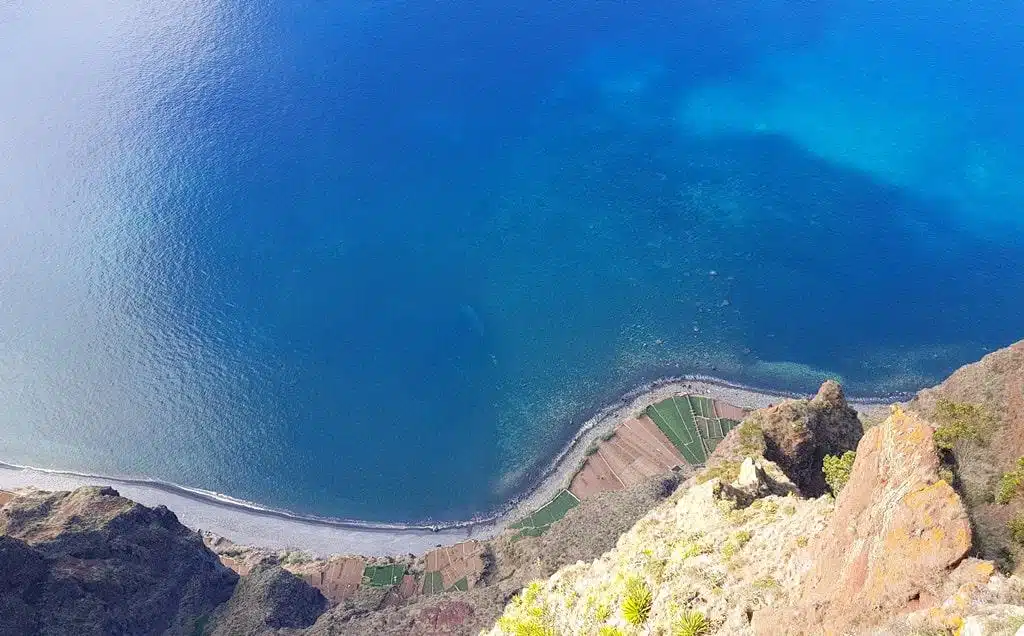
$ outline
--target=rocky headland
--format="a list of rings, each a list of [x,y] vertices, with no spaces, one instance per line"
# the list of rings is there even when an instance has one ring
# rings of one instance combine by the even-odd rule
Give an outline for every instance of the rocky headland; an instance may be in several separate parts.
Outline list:
[[[139,505],[102,486],[50,493],[25,488],[0,497],[0,634],[477,634],[507,635],[756,634],[1016,634],[1024,623],[1024,581],[1018,576],[1024,552],[1024,343],[1019,343],[956,371],[948,380],[878,417],[852,410],[838,384],[826,382],[814,398],[786,400],[749,413],[720,440],[700,465],[671,466],[672,448],[630,455],[632,447],[657,434],[641,414],[629,416],[633,432],[602,451],[600,441],[584,455],[605,461],[616,486],[595,470],[582,497],[557,520],[404,557],[335,556],[324,560],[303,552],[235,545],[228,538],[189,530],[166,508]]]

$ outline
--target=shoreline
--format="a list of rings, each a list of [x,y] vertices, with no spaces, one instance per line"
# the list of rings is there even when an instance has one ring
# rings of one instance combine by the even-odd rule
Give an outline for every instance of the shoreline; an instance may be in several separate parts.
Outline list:
[[[67,490],[86,485],[112,486],[124,496],[148,506],[166,505],[185,526],[223,536],[237,544],[273,549],[298,549],[323,557],[333,554],[358,554],[366,556],[393,556],[421,552],[471,539],[489,539],[499,534],[509,524],[540,508],[570,481],[580,465],[589,444],[650,403],[682,393],[705,395],[747,409],[761,408],[785,399],[810,397],[806,394],[755,388],[713,377],[692,375],[665,377],[640,385],[595,409],[533,480],[504,505],[487,514],[462,521],[443,523],[384,523],[296,514],[221,494],[151,479],[107,476],[38,468],[0,462],[0,490],[34,487],[46,490]],[[847,399],[857,411],[869,411],[907,398],[906,393],[886,396]]]

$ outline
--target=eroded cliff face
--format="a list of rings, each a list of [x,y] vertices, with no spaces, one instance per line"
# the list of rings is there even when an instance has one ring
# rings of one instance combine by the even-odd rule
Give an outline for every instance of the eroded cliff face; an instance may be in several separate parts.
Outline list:
[[[191,633],[200,628],[208,615],[231,596],[238,577],[205,548],[199,535],[181,525],[167,508],[147,508],[119,496],[110,488],[83,488],[71,493],[27,493],[8,502],[0,511],[0,634],[25,634],[82,635]]]
[[[808,423],[808,401],[793,401],[762,412],[731,433],[720,453],[722,462],[737,461],[739,448],[752,452],[735,471],[723,471],[719,461],[638,522],[613,549],[594,562],[574,564],[530,585],[512,601],[488,634],[551,634],[924,634],[942,633],[1013,634],[1024,622],[1022,581],[997,573],[994,563],[971,558],[972,531],[965,505],[946,477],[933,438],[935,427],[921,416],[895,407],[890,417],[861,437],[849,480],[838,496],[806,497],[785,481],[788,476],[816,488],[807,471],[824,444],[840,450],[849,439],[853,427],[827,431]],[[764,458],[781,435],[795,443],[776,444],[789,472]],[[822,393],[841,399],[831,386]],[[828,411],[839,414],[844,410],[835,403]]]
[[[1024,341],[987,355],[979,361],[962,367],[937,387],[921,391],[907,407],[920,413],[945,432],[944,441],[948,449],[943,451],[946,466],[967,503],[975,533],[974,547],[984,558],[996,560],[1003,568],[1020,572],[1024,563],[1023,534],[1015,540],[1009,528],[1016,519],[1024,526],[1024,488],[1008,488],[1000,498],[1001,483],[1008,474],[1012,479],[1024,454]],[[1023,470],[1017,480],[1024,483]]]

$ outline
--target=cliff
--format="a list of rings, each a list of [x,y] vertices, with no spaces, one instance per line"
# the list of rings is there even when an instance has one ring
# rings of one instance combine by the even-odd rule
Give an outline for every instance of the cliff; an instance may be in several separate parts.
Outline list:
[[[88,488],[69,493],[20,492],[0,497],[0,634],[356,634],[626,635],[633,634],[1014,634],[1024,623],[1024,582],[1016,574],[1024,545],[1024,342],[963,368],[871,426],[849,406],[840,386],[828,381],[811,400],[787,400],[750,414],[720,439],[713,439],[718,407],[700,416],[703,402],[693,400],[697,434],[708,434],[706,467],[688,472],[636,471],[636,485],[585,497],[540,532],[510,531],[491,541],[466,543],[400,559],[371,559],[349,555],[320,560],[299,553],[266,551],[199,534],[181,525],[169,510],[137,505],[108,488]],[[591,456],[610,465],[637,442],[625,436]],[[630,420],[648,437],[659,430],[643,414]]]
[[[842,445],[846,438],[821,429],[837,422],[813,416],[814,401],[778,406],[748,420],[722,452],[728,456],[739,448],[754,451],[744,459],[733,482],[723,480],[721,471],[711,467],[652,511],[620,538],[615,548],[593,562],[572,565],[527,586],[508,606],[489,634],[691,634],[853,634],[1014,633],[1024,622],[1020,579],[998,574],[993,563],[970,558],[972,533],[966,509],[954,488],[942,478],[931,425],[917,414],[895,407],[889,419],[867,431],[859,443],[849,479],[837,496],[803,497],[790,477],[807,477],[806,462],[821,452],[821,443]],[[772,448],[802,449],[786,456],[790,474],[765,457]],[[779,436],[803,439],[801,444],[779,444]]]

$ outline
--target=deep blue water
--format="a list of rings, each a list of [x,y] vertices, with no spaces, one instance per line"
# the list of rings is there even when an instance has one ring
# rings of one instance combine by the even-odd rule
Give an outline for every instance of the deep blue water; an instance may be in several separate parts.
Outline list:
[[[154,477],[302,512],[379,520],[457,519],[498,506],[546,462],[589,409],[637,383],[667,373],[705,373],[766,387],[811,391],[823,377],[838,375],[856,395],[912,390],[935,382],[956,367],[1024,336],[1024,132],[1018,122],[1024,86],[1019,31],[1024,11],[1013,3],[735,1],[707,2],[465,2],[257,2],[174,0],[165,3],[82,0],[0,6],[0,460],[101,473]]]

